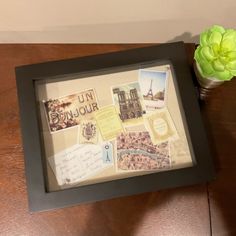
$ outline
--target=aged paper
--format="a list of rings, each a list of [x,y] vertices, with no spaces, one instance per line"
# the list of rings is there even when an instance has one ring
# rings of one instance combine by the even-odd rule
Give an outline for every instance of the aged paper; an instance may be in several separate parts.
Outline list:
[[[163,108],[164,109],[156,110],[157,111],[151,113],[144,116],[144,122],[145,126],[149,132],[153,143],[158,144],[169,140],[173,140],[178,138],[178,136],[177,131],[169,113],[167,109]]]
[[[116,138],[119,133],[123,131],[123,127],[121,123],[121,121],[118,115],[114,106],[112,105],[108,106],[106,106],[102,108],[95,113],[95,118],[101,134],[104,140],[111,140]]]
[[[56,177],[57,181],[59,185],[71,184],[75,184],[80,182],[100,172],[106,168],[113,166],[113,154],[110,150],[112,149],[112,143],[105,143],[101,145],[95,145],[89,144],[83,145],[77,144],[49,158],[48,159],[50,165]]]
[[[116,167],[118,171],[152,171],[160,169],[170,168],[171,164],[171,161],[169,153],[169,146],[168,141],[155,146],[152,142],[148,132],[129,132],[127,133],[122,133],[118,136],[117,141],[117,156]]]
[[[81,120],[90,118],[94,112],[98,110],[98,105],[94,89],[89,89],[75,94],[69,95],[61,98],[51,99],[47,101],[43,101],[44,103],[48,123],[50,132],[53,132],[75,126],[80,124]]]
[[[98,140],[98,132],[96,122],[95,120],[82,120],[80,125],[79,134],[79,143],[84,144],[88,143],[97,144]]]
[[[159,71],[143,69],[139,71],[139,82],[142,96],[143,96],[145,106],[147,111],[151,111],[157,109],[162,108],[165,106],[167,93],[167,71]]]

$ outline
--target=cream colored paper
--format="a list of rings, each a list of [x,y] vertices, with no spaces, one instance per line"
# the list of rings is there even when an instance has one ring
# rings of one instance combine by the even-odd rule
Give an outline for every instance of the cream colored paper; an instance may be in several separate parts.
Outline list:
[[[114,106],[112,104],[111,106],[107,106],[102,108],[98,111],[95,114],[95,118],[100,131],[102,136],[104,140],[110,140],[115,139],[118,134],[123,131],[123,127],[121,123],[121,121],[118,115]]]
[[[177,131],[169,113],[167,109],[163,108],[155,111],[146,115],[144,115],[144,122],[145,126],[149,132],[150,135],[153,143],[155,144],[159,144],[166,141],[171,140],[177,139],[178,137]]]

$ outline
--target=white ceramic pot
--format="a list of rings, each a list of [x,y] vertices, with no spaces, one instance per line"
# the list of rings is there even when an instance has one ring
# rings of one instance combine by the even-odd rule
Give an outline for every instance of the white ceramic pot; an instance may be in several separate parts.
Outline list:
[[[200,88],[200,98],[201,100],[205,100],[209,95],[212,89],[215,88],[224,83],[224,81],[216,79],[217,78],[211,77],[202,77],[199,71],[201,71],[201,69],[197,62],[195,60],[194,62],[194,68],[195,74],[197,78]]]

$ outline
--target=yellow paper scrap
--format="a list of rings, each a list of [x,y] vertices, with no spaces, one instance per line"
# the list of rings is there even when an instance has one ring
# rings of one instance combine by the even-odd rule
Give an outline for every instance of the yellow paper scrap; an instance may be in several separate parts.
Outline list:
[[[102,136],[104,140],[111,140],[116,138],[118,134],[122,132],[123,131],[123,127],[120,119],[116,111],[115,106],[111,105],[104,107],[97,111],[96,110],[95,117],[96,121]]]

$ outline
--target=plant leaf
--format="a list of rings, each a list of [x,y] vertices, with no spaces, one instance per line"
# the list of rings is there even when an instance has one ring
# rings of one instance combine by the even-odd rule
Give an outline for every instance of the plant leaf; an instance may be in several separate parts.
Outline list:
[[[227,29],[224,34],[223,36],[223,40],[236,40],[236,31],[232,29]]]
[[[230,39],[226,39],[222,41],[221,46],[221,50],[225,53],[233,51],[236,51],[236,41]]]
[[[201,33],[200,38],[200,45],[203,46],[207,46],[208,44],[208,31],[204,31],[206,32]]]
[[[232,78],[232,74],[227,70],[223,70],[225,71],[219,71],[215,72],[214,76],[220,80],[230,80]]]
[[[234,76],[236,76],[236,70],[231,70],[230,73]]]
[[[211,33],[209,37],[208,43],[213,44],[220,44],[222,39],[222,34],[216,31],[215,31]]]
[[[217,25],[213,25],[215,26],[212,26],[210,30],[211,32],[216,31],[222,34],[224,34],[226,30],[221,26]]]
[[[200,46],[198,46],[195,51],[194,54],[194,58],[198,63],[199,58],[199,54]]]
[[[206,46],[201,49],[201,53],[203,56],[204,57],[209,61],[213,61],[212,60],[216,59],[216,58],[213,51],[209,46]]]
[[[221,60],[216,59],[218,60],[214,60],[213,63],[213,69],[217,71],[224,71],[225,67],[220,61]]]
[[[236,60],[236,51],[230,51],[232,52],[228,52],[226,56],[227,56],[227,58],[229,61]]]
[[[214,43],[214,44],[211,45],[211,47],[213,51],[214,55],[218,55],[220,50],[220,48],[219,44]]]
[[[209,62],[205,61],[200,61],[199,65],[202,71],[203,77],[213,76],[212,75],[214,74],[214,70],[212,66]]]
[[[202,52],[202,47],[200,46],[196,49],[195,53],[195,57],[194,57],[197,61],[198,63],[207,61],[206,57],[205,56]]]
[[[217,59],[225,66],[229,61],[230,60],[226,57],[222,56]]]
[[[226,65],[227,69],[232,70],[236,70],[236,60],[232,60],[234,61],[230,61],[227,65],[227,67]]]

